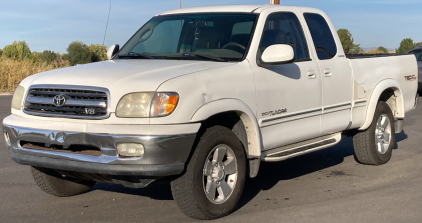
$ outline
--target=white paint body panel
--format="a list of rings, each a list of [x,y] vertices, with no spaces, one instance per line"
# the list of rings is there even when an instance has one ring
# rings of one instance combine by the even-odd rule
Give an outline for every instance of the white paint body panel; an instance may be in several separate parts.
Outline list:
[[[404,75],[417,75],[417,65],[413,55],[406,56],[359,59],[346,59],[332,23],[322,11],[310,8],[286,6],[262,5],[260,6],[217,6],[183,9],[166,12],[159,15],[180,14],[184,13],[229,12],[255,13],[259,16],[246,59],[238,63],[174,60],[148,60],[144,59],[124,60],[118,59],[50,71],[34,75],[25,79],[20,85],[26,89],[35,84],[81,85],[107,88],[110,92],[110,117],[102,120],[89,120],[41,117],[24,114],[21,110],[12,109],[13,117],[5,119],[4,123],[32,127],[48,123],[46,126],[56,129],[84,131],[88,128],[106,127],[101,131],[120,132],[133,131],[140,134],[166,134],[178,132],[185,133],[196,131],[200,122],[213,115],[227,111],[236,111],[247,128],[249,148],[247,152],[249,157],[260,157],[262,151],[330,134],[344,131],[351,121],[351,128],[362,129],[369,127],[380,94],[387,88],[396,88],[398,111],[396,117],[401,118],[414,107],[417,81],[406,81]],[[299,19],[308,44],[311,60],[290,64],[262,67],[257,65],[257,52],[267,16],[275,12],[294,12]],[[180,100],[174,112],[167,117],[153,118],[117,118],[114,113],[117,104],[121,97],[129,92],[178,92]],[[318,60],[309,30],[303,17],[304,11],[323,15],[331,27],[338,50],[336,58],[324,61]],[[263,113],[286,108],[286,111],[274,116],[264,116]],[[316,78],[308,78],[308,71],[315,71]],[[332,73],[328,76],[323,75],[327,69]],[[164,126],[170,126],[167,131]]]

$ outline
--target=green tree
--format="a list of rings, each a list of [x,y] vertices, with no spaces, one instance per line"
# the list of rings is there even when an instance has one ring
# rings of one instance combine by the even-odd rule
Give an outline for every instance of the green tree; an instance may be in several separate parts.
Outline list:
[[[70,65],[73,66],[79,64],[84,64],[92,62],[92,54],[87,45],[79,41],[75,41],[71,43],[70,43],[67,49],[67,56],[66,60],[68,60]]]
[[[48,64],[52,63],[52,62],[57,60],[58,58],[57,54],[52,51],[49,50],[45,50],[39,55],[40,61],[44,62]]]
[[[346,29],[339,29],[337,32],[343,47],[344,51],[346,54],[350,52],[354,47],[354,40],[351,33]]]
[[[401,54],[405,53],[410,50],[414,48],[415,46],[415,45],[412,39],[410,38],[406,38],[401,41],[400,46],[396,51],[396,53]]]
[[[25,41],[14,41],[12,44],[8,45],[5,46],[2,51],[2,56],[16,60],[23,60],[31,56],[31,52],[29,47]]]
[[[92,44],[88,46],[88,48],[92,54],[92,56],[91,61],[94,62],[107,60],[107,54],[106,56],[107,51],[107,47],[105,45],[99,44]]]
[[[422,44],[422,42],[417,42],[419,43],[415,43],[415,48],[417,46],[421,46]]]
[[[0,49],[0,58],[2,55],[2,49]]]
[[[384,47],[381,46],[377,48],[377,51],[378,53],[387,54],[389,53],[389,50]]]
[[[348,52],[351,54],[359,54],[363,53],[363,50],[360,46],[360,44],[354,44],[353,48]]]

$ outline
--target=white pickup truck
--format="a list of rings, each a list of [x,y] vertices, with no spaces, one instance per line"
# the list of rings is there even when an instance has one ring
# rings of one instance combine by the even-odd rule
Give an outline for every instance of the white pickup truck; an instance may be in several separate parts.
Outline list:
[[[418,68],[414,55],[356,58],[347,58],[334,28],[326,14],[318,9],[269,5],[228,5],[180,9],[162,13],[154,17],[138,30],[121,49],[115,44],[108,51],[109,60],[36,74],[23,80],[15,92],[12,102],[12,114],[3,120],[3,130],[10,156],[17,163],[31,166],[32,175],[40,188],[46,192],[58,196],[70,196],[86,192],[98,181],[115,183],[138,188],[163,179],[170,180],[173,197],[183,212],[189,216],[200,219],[214,219],[228,214],[233,210],[241,195],[246,177],[256,177],[261,162],[279,161],[336,145],[344,134],[352,136],[357,161],[363,164],[378,165],[388,162],[395,144],[395,133],[402,131],[405,114],[415,108],[417,101]]]

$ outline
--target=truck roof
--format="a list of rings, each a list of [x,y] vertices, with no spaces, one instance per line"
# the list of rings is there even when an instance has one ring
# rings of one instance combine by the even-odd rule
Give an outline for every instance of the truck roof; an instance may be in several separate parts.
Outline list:
[[[258,13],[265,9],[269,8],[280,7],[293,7],[291,6],[274,5],[270,4],[265,4],[263,5],[223,5],[209,6],[195,7],[185,8],[167,11],[159,14],[158,15],[180,14],[191,13],[196,13],[217,12],[232,12],[249,13],[254,12]],[[297,7],[295,8],[302,9],[300,8],[306,9],[303,7]],[[305,8],[309,9],[311,8]]]

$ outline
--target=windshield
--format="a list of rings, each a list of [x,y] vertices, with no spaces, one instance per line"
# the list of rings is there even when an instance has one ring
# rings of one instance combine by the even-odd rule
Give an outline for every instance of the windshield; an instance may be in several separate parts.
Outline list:
[[[159,16],[153,18],[138,31],[123,47],[118,54],[118,58],[165,59],[186,59],[203,60],[226,61],[241,61],[244,57],[249,45],[251,34],[257,18],[256,14],[185,14],[183,15]]]

